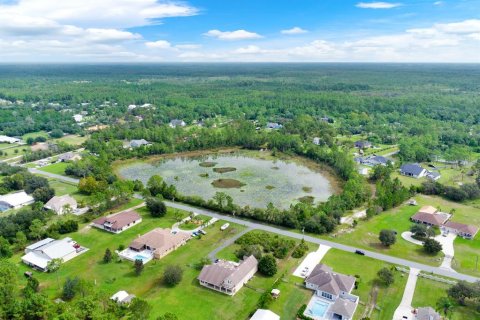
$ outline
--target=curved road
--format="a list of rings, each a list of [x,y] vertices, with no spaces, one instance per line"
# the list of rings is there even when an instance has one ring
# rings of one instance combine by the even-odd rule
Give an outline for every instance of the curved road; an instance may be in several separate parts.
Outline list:
[[[354,253],[358,248],[310,236],[297,233],[284,229],[267,225],[257,222],[242,219],[208,210],[195,207],[186,204],[169,201],[165,201],[167,206],[187,211],[193,211],[205,215],[245,226],[250,229],[257,229],[298,239],[304,239],[309,242],[317,244],[327,245],[333,248],[348,252]],[[435,267],[375,252],[359,249],[364,252],[366,256],[379,260],[394,264],[416,269],[428,273],[432,273],[441,276],[447,277],[458,280],[464,280],[470,282],[480,281],[480,278],[443,269],[439,267]],[[28,168],[30,172],[42,175],[72,183],[78,183],[78,179],[63,176],[46,172],[31,168]],[[138,195],[134,196],[138,198],[142,197]],[[215,255],[215,251],[210,254]]]

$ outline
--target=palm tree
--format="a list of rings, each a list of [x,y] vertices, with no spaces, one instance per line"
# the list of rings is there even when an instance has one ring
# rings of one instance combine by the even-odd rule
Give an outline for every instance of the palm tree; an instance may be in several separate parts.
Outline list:
[[[444,315],[446,316],[451,313],[454,307],[454,305],[452,301],[447,297],[441,297],[437,302],[436,307],[437,305],[437,310],[443,311]]]

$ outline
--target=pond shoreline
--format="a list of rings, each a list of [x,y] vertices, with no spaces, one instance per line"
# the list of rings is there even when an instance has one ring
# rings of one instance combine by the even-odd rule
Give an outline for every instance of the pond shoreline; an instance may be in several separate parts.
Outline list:
[[[151,163],[157,162],[163,159],[174,159],[179,157],[184,158],[194,158],[204,156],[219,155],[236,154],[243,155],[262,160],[279,160],[287,162],[292,162],[306,167],[313,171],[324,175],[331,185],[332,190],[332,194],[337,195],[341,193],[344,182],[339,178],[334,169],[327,165],[322,163],[318,163],[310,159],[301,156],[295,155],[294,156],[283,153],[277,151],[275,156],[271,156],[271,150],[265,151],[243,149],[239,147],[234,147],[230,148],[219,148],[172,153],[160,155],[154,155],[144,158],[134,158],[123,160],[116,160],[111,165],[114,172],[120,179],[126,179],[119,172],[120,168],[127,165],[140,162]]]

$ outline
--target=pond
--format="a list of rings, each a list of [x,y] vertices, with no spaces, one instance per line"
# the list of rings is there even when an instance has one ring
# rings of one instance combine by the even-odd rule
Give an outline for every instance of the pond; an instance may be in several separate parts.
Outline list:
[[[316,202],[326,201],[334,192],[334,188],[326,175],[308,168],[293,161],[273,160],[266,160],[248,156],[240,152],[233,154],[219,154],[197,157],[182,157],[162,159],[154,162],[150,161],[129,163],[120,166],[118,172],[121,177],[132,180],[139,179],[145,184],[152,175],[159,175],[169,184],[174,184],[181,194],[192,196],[196,195],[208,200],[212,198],[216,192],[224,192],[233,197],[235,203],[241,206],[264,208],[270,201],[278,208],[288,208],[291,204],[303,199]]]

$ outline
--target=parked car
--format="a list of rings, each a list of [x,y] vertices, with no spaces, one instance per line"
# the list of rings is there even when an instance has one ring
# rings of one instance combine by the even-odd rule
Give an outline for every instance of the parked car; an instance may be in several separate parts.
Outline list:
[[[355,250],[355,254],[364,255],[365,255],[365,252],[360,250]]]

